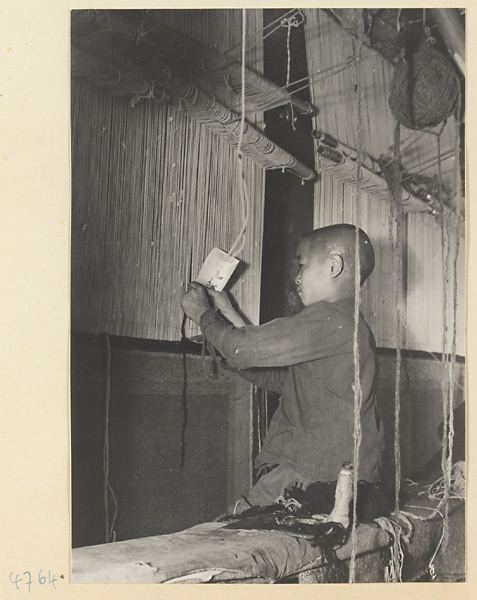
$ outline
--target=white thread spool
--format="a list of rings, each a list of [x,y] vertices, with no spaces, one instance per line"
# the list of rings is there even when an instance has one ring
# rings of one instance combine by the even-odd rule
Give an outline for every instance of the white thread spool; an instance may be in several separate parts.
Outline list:
[[[345,462],[339,474],[335,494],[335,503],[332,511],[325,521],[330,523],[330,521],[343,524],[344,529],[348,527],[350,522],[349,515],[349,508],[352,498],[353,476],[353,467],[351,463]]]

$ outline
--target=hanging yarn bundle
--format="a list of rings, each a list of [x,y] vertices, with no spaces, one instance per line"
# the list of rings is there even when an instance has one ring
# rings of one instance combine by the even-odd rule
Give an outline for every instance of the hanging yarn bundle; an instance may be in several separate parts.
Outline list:
[[[342,9],[330,9],[330,11],[340,22],[343,28],[349,33],[354,36],[358,36],[363,26],[363,9],[352,9],[344,8]]]
[[[423,43],[407,62],[402,62],[397,68],[393,77],[389,102],[390,109],[397,121],[409,129],[419,129],[433,127],[442,122],[451,115],[454,110],[459,90],[459,82],[456,74],[447,58],[427,43]]]
[[[399,53],[401,49],[405,47],[407,30],[407,19],[401,16],[399,9],[384,9],[374,15],[369,35],[371,47],[380,53],[384,58],[391,59],[395,58]]]

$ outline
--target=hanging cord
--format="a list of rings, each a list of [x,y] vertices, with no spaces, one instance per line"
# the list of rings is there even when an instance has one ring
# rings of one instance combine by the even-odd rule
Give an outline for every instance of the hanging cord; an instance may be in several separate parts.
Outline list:
[[[180,443],[180,458],[179,467],[182,469],[185,463],[186,437],[186,433],[188,418],[187,393],[188,383],[187,360],[187,340],[186,327],[188,316],[184,314],[181,325],[182,360],[183,374],[182,401],[182,413],[183,417],[182,421]],[[191,282],[192,278],[192,262],[193,252],[191,247],[190,255],[189,274],[188,281]],[[205,353],[205,347],[206,341],[204,336],[202,344],[202,352]]]
[[[452,494],[453,459],[454,423],[453,407],[456,352],[457,324],[457,267],[460,243],[461,210],[455,201],[455,252],[453,264],[453,290],[452,299],[453,303],[452,320],[452,346],[450,359],[447,353],[447,338],[448,332],[447,309],[447,280],[449,276],[450,244],[449,234],[446,230],[444,216],[441,214],[441,226],[443,273],[443,341],[442,365],[443,371],[442,384],[443,426],[441,464],[442,474],[442,489],[440,493],[441,499],[433,515],[444,505],[444,519],[443,526],[444,534],[443,549],[447,547],[449,536],[449,522],[448,501]],[[455,181],[456,197],[461,198],[460,159],[460,149],[459,128],[457,128],[455,150],[456,162]],[[456,119],[460,123],[461,97],[459,92]],[[441,165],[439,160],[438,167],[438,188],[440,192]],[[438,155],[440,155],[440,137],[438,137]]]
[[[242,205],[242,226],[228,253],[229,256],[240,253],[244,247],[245,241],[245,233],[247,226],[249,215],[249,199],[246,184],[243,164],[242,143],[245,126],[245,66],[246,50],[245,46],[246,18],[246,9],[242,9],[242,70],[241,93],[241,113],[240,132],[237,150],[237,174],[239,182],[239,186]]]
[[[403,288],[403,253],[402,249],[403,239],[403,214],[401,200],[401,168],[400,145],[400,124],[396,123],[394,135],[394,159],[386,164],[383,170],[388,185],[390,202],[389,237],[393,261],[393,269],[395,276],[395,295],[397,299],[397,306],[394,333],[394,344],[396,349],[395,387],[394,410],[394,437],[395,489],[395,506],[394,513],[397,518],[396,525],[399,534],[394,538],[395,544],[399,544],[400,510],[399,501],[401,482],[400,416],[401,408],[401,357],[404,301]],[[397,546],[394,550],[394,555],[400,554]],[[393,232],[395,228],[395,236]]]
[[[449,375],[449,439],[448,444],[447,477],[451,489],[452,484],[453,464],[454,422],[454,414],[453,410],[454,402],[454,390],[455,372],[457,349],[457,315],[458,293],[458,262],[460,247],[461,212],[459,202],[461,195],[460,154],[460,134],[459,130],[461,106],[461,94],[459,90],[456,113],[457,130],[455,144],[455,155],[456,159],[455,164],[455,199],[454,203],[456,216],[454,233],[455,239],[455,252],[453,266],[453,291],[452,300],[453,304],[452,319],[452,340],[451,355]]]
[[[446,125],[448,121],[444,121],[444,122],[441,126],[437,132],[430,129],[418,129],[409,134],[405,141],[401,141],[401,146],[400,147],[401,155],[404,153],[404,149],[408,147],[411,143],[411,151],[414,145],[426,134],[430,135],[439,136],[441,132]],[[413,168],[416,168],[426,163],[436,159],[431,158],[421,162],[414,165]],[[394,150],[394,145],[389,148],[389,150]],[[451,151],[452,155],[453,157],[453,151]]]
[[[397,534],[394,538],[395,547],[394,556],[400,555],[398,546],[400,537],[400,508],[399,501],[401,482],[400,416],[401,408],[401,357],[404,301],[403,288],[403,257],[402,253],[403,233],[403,214],[401,200],[401,168],[400,145],[400,124],[396,123],[394,135],[394,159],[385,165],[384,173],[389,189],[390,208],[389,227],[389,237],[393,261],[393,269],[395,276],[395,295],[397,299],[397,306],[394,333],[394,344],[396,348],[395,386],[394,403],[394,454],[395,472],[394,476],[395,484],[395,509]],[[395,228],[395,236],[393,232]]]
[[[443,202],[441,198],[441,181],[442,175],[440,155],[441,155],[441,137],[437,136],[438,156],[438,180],[437,184],[438,190],[437,194],[441,209],[440,222],[441,229],[442,263],[443,322],[442,343],[442,376],[441,383],[443,422],[441,458],[441,468],[444,480],[444,493],[436,511],[442,506],[444,510],[444,547],[447,547],[448,537],[448,501],[450,490],[450,474],[448,468],[449,437],[452,408],[449,404],[450,396],[449,366],[448,345],[448,287],[447,282],[449,274],[450,241],[446,226],[447,224],[443,209]]]
[[[426,42],[430,44],[435,44],[436,40],[432,35],[431,31],[431,27],[426,24],[426,8],[423,8],[423,20],[422,18],[423,25],[423,29],[425,37]],[[434,27],[436,26],[435,24]]]
[[[185,461],[185,451],[186,447],[185,438],[188,419],[187,396],[188,375],[187,370],[187,338],[185,328],[186,328],[187,316],[184,314],[181,326],[182,350],[183,381],[182,394],[182,405],[183,417],[181,430],[180,455],[180,461],[179,465],[181,469],[184,467]]]
[[[396,19],[396,29],[399,34],[401,31],[401,20],[402,8],[399,8],[397,12]]]
[[[358,59],[357,56],[350,56],[341,62],[319,70],[302,78],[290,82],[289,86],[294,86],[303,82],[305,83],[301,87],[295,88],[289,92],[292,95],[309,88],[310,83],[316,83],[325,81],[330,78],[356,65]],[[376,52],[373,51],[361,56],[360,61],[362,62],[367,59],[376,56]],[[287,91],[286,86],[283,86],[280,90]]]
[[[110,336],[106,332],[105,336],[106,358],[105,389],[105,429],[103,449],[103,472],[104,476],[103,495],[105,514],[105,542],[108,543],[116,540],[116,535],[114,528],[118,510],[118,504],[113,490],[109,481],[109,463],[110,459],[109,452],[109,419],[111,391],[111,351]],[[109,492],[111,495],[115,505],[115,510],[111,524],[109,522]]]
[[[396,279],[396,291],[397,305],[395,329],[396,362],[395,375],[395,399],[394,442],[395,480],[395,511],[399,523],[399,500],[401,481],[401,459],[400,436],[401,390],[401,357],[403,318],[403,270],[402,247],[403,235],[402,208],[399,196],[399,191],[401,188],[401,182],[400,165],[401,161],[400,152],[400,124],[397,122],[394,137],[394,156],[396,163],[396,175],[397,179],[394,183],[393,205],[395,209],[396,231],[396,242],[394,248],[394,256]]]
[[[280,29],[282,20],[286,17],[290,15],[292,17],[298,13],[301,9],[289,9],[279,17],[267,25],[263,27],[262,32],[268,29],[273,28],[261,37],[257,41],[247,48],[247,51],[249,51],[255,47],[269,36],[279,29]],[[231,53],[240,47],[242,47],[242,55],[243,51],[244,42],[242,39],[242,44],[238,44],[230,48],[221,54],[225,56]],[[257,37],[258,34],[254,33],[249,36],[246,36],[245,41],[249,40]],[[275,27],[273,26],[279,24]]]
[[[362,437],[361,420],[362,392],[360,376],[359,335],[361,266],[360,265],[359,236],[359,225],[361,221],[361,174],[362,152],[362,129],[361,125],[362,113],[362,105],[361,101],[363,92],[362,70],[360,61],[362,49],[362,31],[360,27],[358,34],[357,69],[357,135],[358,139],[357,158],[357,185],[355,242],[354,321],[353,349],[354,369],[354,416],[353,481],[353,520],[351,534],[352,551],[350,560],[349,583],[353,583],[355,579],[357,544],[356,536],[357,518],[357,507],[359,468],[359,451]]]
[[[402,155],[404,153],[404,149],[412,143],[411,149],[426,133],[426,131],[420,130],[415,130],[410,133],[405,140],[401,141],[401,145],[400,150]],[[394,142],[393,145],[388,148],[388,151],[394,151]]]
[[[291,27],[292,27],[290,19],[283,21],[282,25],[287,27],[287,72],[286,87],[288,91],[290,81],[291,57],[290,44]],[[294,131],[296,130],[294,122],[295,119],[293,107],[293,103],[290,101],[291,117],[291,124]]]
[[[440,160],[441,165],[445,160],[452,158],[453,159],[455,155],[453,150],[449,150],[441,155],[440,157],[432,157],[414,165],[410,165],[410,168],[414,171],[418,171],[422,172],[431,168],[437,165]],[[415,177],[415,173],[410,173],[410,174],[402,178],[402,182],[404,182]]]
[[[265,34],[260,36],[255,42],[246,48],[246,51],[249,52],[259,45],[264,43],[265,39],[277,31],[282,27],[281,21],[287,16],[291,14],[291,18],[298,14],[302,14],[301,9],[289,9],[281,16],[276,19],[271,23],[263,28],[260,33],[262,33],[267,29],[278,23],[278,25]],[[221,54],[222,58],[229,58],[227,55],[231,52],[230,61],[231,62],[221,65],[221,71],[235,64],[236,60],[233,56],[233,51],[242,46],[242,55],[244,43],[241,44],[238,44],[232,47]],[[245,37],[246,40],[256,38],[260,35],[256,33]],[[287,90],[283,87],[278,89]]]
[[[290,39],[292,27],[298,28],[297,27],[304,23],[304,17],[300,10],[299,14],[302,20],[298,20],[297,15],[282,19],[281,26],[287,28],[287,71],[286,84],[285,88],[288,93],[289,91],[290,82],[291,62],[291,58]],[[293,104],[294,103],[290,102],[291,116],[291,122],[293,130],[296,131],[295,123],[296,119],[294,115],[294,109]]]

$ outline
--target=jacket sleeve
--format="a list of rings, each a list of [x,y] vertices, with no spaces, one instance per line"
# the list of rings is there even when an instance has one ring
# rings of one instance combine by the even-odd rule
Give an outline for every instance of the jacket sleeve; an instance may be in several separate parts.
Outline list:
[[[258,326],[247,325],[238,329],[226,322],[215,309],[210,309],[203,314],[200,320],[201,329],[206,337],[234,368],[247,369],[251,367],[284,367],[350,351],[349,341],[350,337],[346,327],[337,324],[337,319],[333,317],[333,308],[327,303],[317,303],[321,306],[315,305],[306,308],[300,313],[291,317],[280,318]]]
[[[274,368],[258,368],[240,369],[236,370],[236,373],[246,380],[263,389],[281,394],[288,374],[288,367],[276,367]]]

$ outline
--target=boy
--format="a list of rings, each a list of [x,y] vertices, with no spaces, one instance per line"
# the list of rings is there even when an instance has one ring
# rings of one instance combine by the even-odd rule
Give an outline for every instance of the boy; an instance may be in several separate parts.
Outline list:
[[[311,482],[336,480],[342,464],[346,461],[353,462],[354,434],[354,316],[356,227],[347,223],[317,229],[303,238],[298,247],[297,256],[299,271],[295,281],[304,309],[294,316],[276,319],[260,326],[246,325],[231,305],[226,294],[204,289],[195,282],[183,298],[182,305],[187,316],[199,324],[205,336],[240,375],[259,386],[283,394],[280,403],[273,417],[263,446],[255,461],[255,466],[265,472],[247,494],[250,505],[265,505],[273,503],[289,486],[300,485],[304,490]],[[379,482],[379,467],[382,455],[382,437],[375,396],[377,369],[374,338],[361,314],[358,329],[358,348],[362,402],[360,418],[362,434],[359,456],[359,478],[374,483]],[[360,280],[361,286],[374,269],[374,252],[368,236],[358,227]],[[237,504],[234,513],[249,507],[242,499]],[[210,308],[208,294],[214,305]]]

